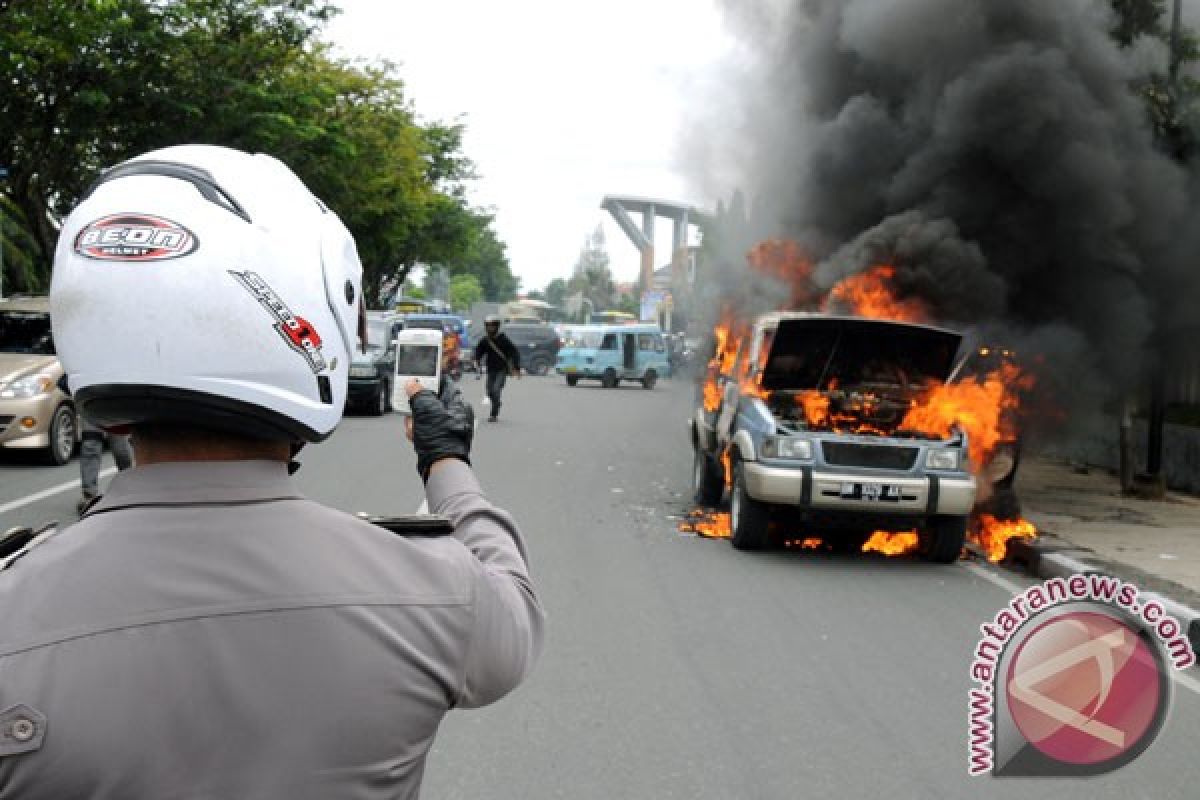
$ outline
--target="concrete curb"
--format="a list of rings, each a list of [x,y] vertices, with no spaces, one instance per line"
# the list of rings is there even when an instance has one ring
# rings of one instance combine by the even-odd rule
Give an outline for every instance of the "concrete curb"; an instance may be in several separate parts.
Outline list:
[[[1107,564],[1098,564],[1091,560],[1089,552],[1066,545],[1048,544],[1039,540],[1016,539],[1009,542],[1005,563],[1023,569],[1035,577],[1043,580],[1066,577],[1073,574],[1109,574],[1136,584],[1136,579],[1124,576]],[[1141,591],[1142,598],[1159,602],[1167,613],[1178,621],[1186,632],[1194,652],[1200,659],[1200,611],[1157,592]]]

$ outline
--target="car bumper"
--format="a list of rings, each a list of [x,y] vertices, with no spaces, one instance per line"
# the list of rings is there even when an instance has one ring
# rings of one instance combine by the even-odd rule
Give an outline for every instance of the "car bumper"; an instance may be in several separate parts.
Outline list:
[[[891,515],[967,515],[973,507],[976,493],[976,483],[974,477],[958,475],[949,476],[935,475],[913,477],[873,476],[840,472],[817,467],[779,467],[753,462],[743,464],[747,491],[752,498],[767,503],[795,506],[820,511]],[[880,483],[900,489],[900,499],[892,502],[842,497],[843,484]]]
[[[383,381],[380,377],[375,379],[353,379],[348,382],[348,399],[353,402],[373,397],[380,391],[383,385]]]
[[[7,399],[0,403],[0,447],[16,449],[43,448],[49,446],[49,428],[58,405],[58,398],[43,396],[25,399]],[[26,420],[33,420],[33,425],[21,424]]]

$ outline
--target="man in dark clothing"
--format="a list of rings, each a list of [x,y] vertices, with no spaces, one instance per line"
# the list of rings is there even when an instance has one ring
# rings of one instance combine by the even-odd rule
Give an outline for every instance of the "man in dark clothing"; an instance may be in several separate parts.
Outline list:
[[[500,331],[500,319],[496,316],[490,315],[485,318],[485,334],[476,346],[474,354],[477,365],[482,364],[487,373],[487,394],[491,407],[489,422],[496,422],[501,405],[501,396],[508,374],[520,378],[520,353],[510,339]]]

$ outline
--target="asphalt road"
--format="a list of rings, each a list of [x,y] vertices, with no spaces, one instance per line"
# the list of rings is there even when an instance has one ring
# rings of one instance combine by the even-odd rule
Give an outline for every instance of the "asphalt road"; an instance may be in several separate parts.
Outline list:
[[[550,617],[546,654],[528,683],[495,707],[448,716],[430,760],[423,795],[430,798],[966,798],[1194,798],[1200,795],[1200,695],[1179,684],[1168,726],[1140,760],[1108,776],[1088,780],[970,779],[966,772],[968,666],[982,624],[1007,602],[1010,593],[987,575],[1024,585],[1022,577],[987,567],[930,565],[914,560],[792,552],[746,555],[723,542],[679,534],[676,518],[686,510],[691,461],[685,426],[691,398],[690,387],[665,381],[657,389],[568,387],[558,378],[527,378],[510,382],[500,423],[480,425],[473,460],[493,500],[515,513],[529,539],[534,574]],[[423,497],[398,417],[350,417],[328,443],[304,451],[299,479],[309,496],[348,511],[411,513]],[[29,502],[30,495],[77,479],[77,466],[51,469],[0,454],[0,527],[74,515],[75,487]],[[478,401],[482,384],[467,376],[463,386]]]

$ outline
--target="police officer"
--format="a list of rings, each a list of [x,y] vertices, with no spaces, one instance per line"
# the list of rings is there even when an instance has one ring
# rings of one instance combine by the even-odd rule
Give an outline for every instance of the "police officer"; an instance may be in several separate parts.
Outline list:
[[[445,712],[490,704],[520,684],[541,648],[543,615],[528,573],[522,538],[511,516],[487,502],[469,464],[471,426],[460,399],[410,387],[413,441],[429,507],[455,524],[452,536],[401,536],[304,498],[289,476],[289,461],[300,446],[329,437],[340,418],[361,314],[361,267],[349,232],[284,165],[272,158],[205,146],[183,146],[150,153],[107,171],[62,226],[51,289],[55,339],[81,410],[109,431],[131,430],[137,466],[114,477],[107,493],[75,524],[0,565],[0,798],[416,798],[427,753]]]
[[[500,320],[498,316],[488,314],[485,318],[485,334],[475,347],[475,358],[477,365],[482,364],[487,373],[486,392],[491,408],[488,422],[496,422],[502,402],[501,397],[508,376],[520,377],[520,353],[510,339],[500,331]]]

